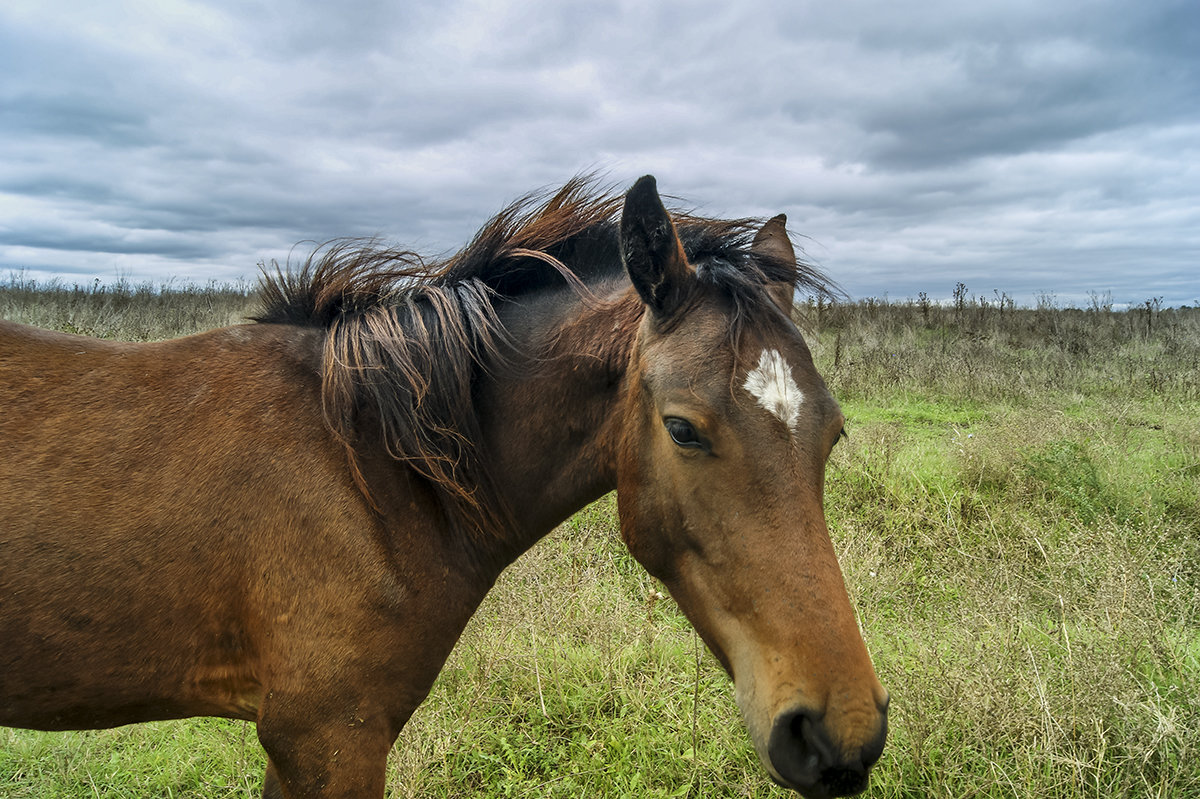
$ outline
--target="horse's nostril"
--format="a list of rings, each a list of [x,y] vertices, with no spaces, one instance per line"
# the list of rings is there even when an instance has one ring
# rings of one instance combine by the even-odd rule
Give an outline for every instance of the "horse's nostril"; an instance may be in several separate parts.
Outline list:
[[[831,759],[831,746],[820,725],[805,711],[794,711],[779,715],[773,727],[768,746],[768,754],[772,764],[783,779],[796,786],[811,786],[817,783],[825,766]]]
[[[782,779],[802,792],[810,791],[822,796],[845,796],[861,792],[867,787],[869,770],[882,751],[883,732],[855,753],[842,753],[833,744],[821,719],[803,710],[798,710],[782,714],[776,719],[768,744],[768,755],[772,765]]]

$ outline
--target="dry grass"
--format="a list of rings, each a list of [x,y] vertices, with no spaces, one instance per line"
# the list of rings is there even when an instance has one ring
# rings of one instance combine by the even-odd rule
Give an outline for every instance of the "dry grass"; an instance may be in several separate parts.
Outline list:
[[[827,511],[848,583],[882,679],[893,695],[890,739],[869,795],[883,797],[1176,797],[1200,793],[1200,311],[1147,307],[1125,312],[984,304],[963,295],[959,308],[873,302],[808,310],[814,356],[848,414],[850,439],[838,447],[828,474]],[[462,638],[433,692],[403,733],[389,766],[389,796],[651,796],[760,797],[786,795],[767,781],[745,736],[725,678],[671,602],[622,549],[611,496],[582,512],[528,553],[504,575]],[[0,794],[7,796],[248,796],[257,791],[263,763],[251,728],[226,722],[195,721],[74,735],[0,731]],[[158,337],[218,324],[243,313],[248,298],[235,292],[201,301],[150,291],[142,300],[181,321],[169,332],[150,322],[156,311],[117,313],[107,299],[0,289],[0,314],[123,338]]]

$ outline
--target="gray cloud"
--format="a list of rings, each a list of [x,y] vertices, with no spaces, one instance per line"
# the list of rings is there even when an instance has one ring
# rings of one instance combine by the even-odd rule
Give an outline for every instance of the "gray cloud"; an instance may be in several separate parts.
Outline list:
[[[75,277],[206,280],[253,276],[259,259],[286,259],[296,242],[372,234],[434,252],[461,245],[489,214],[517,195],[599,167],[620,184],[654,171],[663,189],[714,215],[786,213],[811,254],[855,295],[948,295],[958,279],[984,294],[996,288],[1030,302],[1037,291],[1084,303],[1091,290],[1134,302],[1160,294],[1175,304],[1200,300],[1196,263],[1200,245],[1200,8],[1189,0],[897,5],[870,0],[841,3],[621,3],[600,7],[542,1],[497,8],[479,1],[264,5],[159,3],[152,11],[119,2],[64,10],[16,0],[0,9],[0,268]]]

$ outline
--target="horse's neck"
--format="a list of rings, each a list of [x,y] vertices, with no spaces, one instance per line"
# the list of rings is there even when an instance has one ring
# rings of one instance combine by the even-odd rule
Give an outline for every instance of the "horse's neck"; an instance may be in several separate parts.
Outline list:
[[[557,303],[549,314],[545,308],[526,310],[533,319],[518,324],[532,354],[542,351],[542,358],[509,376],[494,377],[483,393],[481,408],[488,453],[500,491],[510,505],[521,541],[515,542],[520,552],[576,511],[616,487],[616,453],[620,430],[620,404],[625,372],[642,304],[622,290],[616,290],[596,306],[581,306],[579,302]]]

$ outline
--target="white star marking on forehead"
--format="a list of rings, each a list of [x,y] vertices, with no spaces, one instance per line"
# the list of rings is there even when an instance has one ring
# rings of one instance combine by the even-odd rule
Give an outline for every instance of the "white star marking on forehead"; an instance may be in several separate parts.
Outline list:
[[[790,366],[777,350],[763,350],[760,356],[757,366],[748,373],[743,388],[756,398],[759,404],[786,424],[789,429],[794,429],[799,419],[800,407],[804,399],[803,394],[793,378]]]

